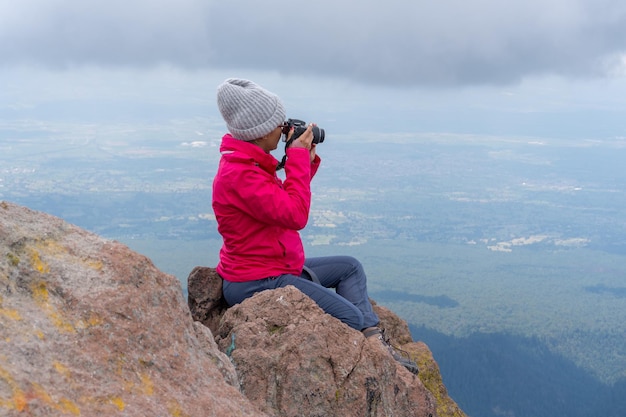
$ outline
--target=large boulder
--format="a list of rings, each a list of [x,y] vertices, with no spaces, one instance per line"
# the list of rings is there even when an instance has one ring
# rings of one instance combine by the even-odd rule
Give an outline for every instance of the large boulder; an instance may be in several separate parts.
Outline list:
[[[235,365],[244,395],[266,413],[278,416],[450,416],[461,417],[465,415],[448,395],[437,366],[426,344],[413,342],[406,322],[388,309],[373,302],[375,310],[393,344],[409,354],[420,366],[419,378],[413,375],[394,360],[378,340],[365,338],[362,334],[324,312],[309,298],[292,286],[259,293],[239,304],[227,309],[221,295],[222,281],[213,268],[195,267],[188,279],[189,299],[192,316],[211,328],[221,350],[228,353]]]
[[[119,243],[101,238],[54,217],[5,202],[0,202],[0,416],[194,416],[266,416],[241,394],[237,377],[231,361],[218,349],[208,328],[192,320],[179,280],[156,269],[150,260]]]

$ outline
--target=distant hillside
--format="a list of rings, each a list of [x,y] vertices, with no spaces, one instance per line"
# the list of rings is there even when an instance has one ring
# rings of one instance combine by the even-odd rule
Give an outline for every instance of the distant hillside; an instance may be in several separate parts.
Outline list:
[[[557,416],[580,417],[600,416],[623,417],[626,409],[626,377],[612,386],[601,383],[587,372],[561,356],[553,353],[548,347],[536,338],[527,338],[500,333],[486,334],[476,333],[464,338],[450,337],[428,328],[411,326],[412,336],[428,344],[440,366],[444,380],[451,394],[469,415],[485,417],[516,416],[551,417]]]

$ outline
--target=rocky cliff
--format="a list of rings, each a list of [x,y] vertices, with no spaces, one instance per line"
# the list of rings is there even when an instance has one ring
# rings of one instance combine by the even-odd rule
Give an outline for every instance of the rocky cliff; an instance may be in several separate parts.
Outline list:
[[[386,308],[375,306],[394,343],[411,354],[421,367],[417,377],[398,365],[376,341],[370,341],[320,310],[317,305],[293,287],[260,293],[241,304],[226,310],[220,295],[219,281],[211,268],[195,268],[189,276],[189,300],[184,299],[179,280],[156,269],[150,260],[115,241],[106,240],[52,216],[0,201],[0,416],[13,416],[357,416],[464,416],[447,394],[436,365],[426,345],[412,342],[406,324]]]

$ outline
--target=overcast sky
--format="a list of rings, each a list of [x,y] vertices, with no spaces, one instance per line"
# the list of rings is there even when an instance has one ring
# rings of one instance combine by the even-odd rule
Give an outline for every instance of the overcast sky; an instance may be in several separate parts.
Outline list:
[[[626,4],[623,0],[432,0],[318,0],[314,1],[256,0],[0,0],[0,90],[0,121],[23,116],[22,110],[48,104],[64,105],[76,99],[105,98],[115,101],[142,94],[153,104],[170,100],[207,105],[207,112],[214,112],[214,86],[226,76],[245,76],[277,92],[296,111],[313,113],[316,117],[361,120],[355,114],[370,122],[395,118],[428,130],[477,130],[475,118],[489,119],[489,111],[520,115],[524,121],[500,117],[494,133],[507,133],[506,123],[511,123],[511,133],[517,133],[515,124],[536,123],[558,113],[558,126],[569,113],[579,125],[581,114],[594,114],[584,124],[605,124],[595,135],[626,136],[621,119],[626,119]],[[542,113],[541,119],[528,118],[528,114]]]

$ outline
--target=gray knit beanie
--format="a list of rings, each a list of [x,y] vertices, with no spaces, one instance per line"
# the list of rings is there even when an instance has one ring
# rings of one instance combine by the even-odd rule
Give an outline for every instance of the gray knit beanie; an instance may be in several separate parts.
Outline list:
[[[229,78],[219,85],[217,91],[217,101],[220,112],[232,136],[240,140],[249,141],[265,136],[285,121],[286,113],[283,104],[278,96],[268,91],[251,81],[243,79]]]

